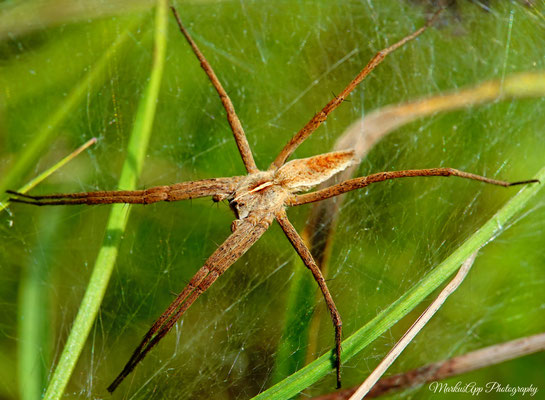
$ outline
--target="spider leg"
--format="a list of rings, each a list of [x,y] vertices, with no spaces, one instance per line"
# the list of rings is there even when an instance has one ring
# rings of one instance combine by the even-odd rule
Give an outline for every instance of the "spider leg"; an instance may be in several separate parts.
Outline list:
[[[336,370],[337,388],[341,388],[341,346],[342,324],[341,318],[333,300],[321,271],[314,260],[310,252],[297,232],[287,217],[285,210],[282,209],[275,214],[276,219],[280,225],[286,236],[304,263],[306,267],[310,269],[323,295],[331,317],[335,330],[335,352]]]
[[[408,170],[399,171],[381,172],[364,177],[354,178],[315,192],[294,196],[286,203],[290,206],[295,206],[319,201],[339,195],[347,192],[365,187],[371,184],[393,179],[409,177],[443,176],[444,177],[453,176],[480,181],[486,183],[505,187],[540,182],[536,179],[513,182],[509,182],[497,180],[451,168],[432,168],[430,169]]]
[[[177,22],[179,29],[191,47],[194,53],[200,62],[202,67],[218,94],[227,114],[227,118],[234,136],[238,149],[246,169],[248,173],[259,172],[256,165],[248,142],[240,121],[235,111],[233,104],[218,78],[215,74],[211,66],[206,59],[183,25],[175,7],[171,6],[172,11]]]
[[[207,260],[182,291],[157,320],[146,334],[121,372],[107,389],[111,394],[117,387],[156,344],[165,336],[178,320],[200,295],[206,291],[216,279],[220,276],[254,244],[268,228],[272,220],[272,216],[265,216],[258,221],[251,219],[245,219],[238,224],[237,228]]]
[[[11,197],[9,201],[40,206],[45,205],[72,205],[83,204],[90,205],[120,203],[139,204],[149,204],[161,201],[165,201],[169,202],[208,196],[227,196],[233,192],[239,177],[234,177],[230,178],[218,178],[178,183],[168,186],[159,186],[150,188],[145,190],[123,191],[101,191],[74,193],[67,193],[33,196],[9,190],[6,192],[16,197]]]
[[[391,53],[408,42],[414,39],[424,32],[435,20],[443,9],[439,9],[426,23],[426,24],[411,34],[405,37],[396,43],[378,52],[351,82],[319,112],[298,132],[294,135],[281,151],[269,168],[269,170],[280,168],[300,144],[302,143],[327,119],[328,115],[345,101],[346,97],[365,79],[370,72],[374,69]]]

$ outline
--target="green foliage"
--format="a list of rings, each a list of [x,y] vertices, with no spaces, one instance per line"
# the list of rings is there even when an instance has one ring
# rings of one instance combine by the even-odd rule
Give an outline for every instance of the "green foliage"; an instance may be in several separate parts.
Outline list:
[[[0,186],[19,187],[93,136],[99,139],[98,144],[35,189],[34,193],[113,189],[119,180],[141,99],[149,84],[154,35],[153,11],[119,10],[118,15],[97,17],[104,4],[97,1],[95,13],[53,22],[44,14],[41,28],[2,38],[0,72]],[[351,2],[335,0],[320,2],[180,2],[179,13],[229,93],[241,119],[259,167],[265,168],[293,133],[345,85],[377,51],[423,24],[425,10],[401,1]],[[406,313],[391,314],[393,304],[423,286],[450,254],[454,253],[518,191],[451,179],[430,178],[380,184],[347,196],[335,238],[328,283],[343,318],[346,339],[379,315],[394,320]],[[304,268],[278,228],[274,227],[192,307],[179,324],[120,387],[117,396],[138,399],[191,398],[249,398],[270,387],[294,269]],[[212,208],[208,199],[134,208],[121,238],[115,269],[89,338],[79,334],[84,347],[65,391],[65,398],[105,397],[106,387],[118,373],[147,329],[228,233],[232,214],[224,203]],[[544,70],[545,11],[505,1],[487,13],[467,2],[416,41],[390,56],[296,153],[297,158],[328,151],[349,123],[377,108],[524,71]],[[40,312],[49,325],[37,341],[41,372],[33,379],[51,379],[79,309],[105,234],[110,207],[34,208],[14,204],[0,216],[1,297],[0,398],[19,398],[15,363],[22,362],[16,350],[25,339],[20,332],[26,275],[32,262],[45,269],[34,282],[47,300]],[[490,344],[543,331],[545,253],[542,247],[545,220],[543,195],[537,194],[507,225],[496,221],[494,240],[481,251],[469,278],[392,368],[398,372]],[[506,101],[433,116],[399,129],[377,145],[358,169],[359,176],[383,170],[448,166],[507,180],[532,178],[543,166],[544,99]],[[219,100],[169,15],[168,49],[151,139],[137,187],[244,173]],[[374,330],[375,342],[354,354],[343,368],[345,386],[360,383],[425,305],[415,307],[399,324]],[[461,377],[465,381],[497,381],[512,385],[536,384],[544,367],[540,358],[529,358]],[[332,350],[334,333],[322,301],[314,305],[314,314],[321,317],[315,359]],[[333,390],[332,373],[309,388],[309,395]],[[303,228],[308,206],[287,211],[298,230]],[[418,389],[418,398],[432,398],[426,387]],[[42,142],[31,158],[23,155]],[[320,376],[329,370],[322,358]],[[306,338],[301,338],[301,350],[306,350]],[[22,158],[25,166],[13,172]]]

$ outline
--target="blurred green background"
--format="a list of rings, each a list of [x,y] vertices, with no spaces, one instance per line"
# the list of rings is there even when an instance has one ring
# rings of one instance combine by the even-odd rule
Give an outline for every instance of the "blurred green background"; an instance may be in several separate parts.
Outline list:
[[[0,184],[14,190],[93,136],[99,143],[39,186],[32,193],[89,191],[115,188],[139,98],[150,74],[153,34],[153,10],[147,2],[72,2],[73,10],[58,2],[2,2],[0,13]],[[295,131],[350,81],[374,53],[421,26],[430,8],[399,0],[363,1],[186,1],[176,3],[182,18],[228,91],[244,126],[258,166],[265,169]],[[274,227],[209,290],[114,394],[114,398],[149,399],[246,399],[269,387],[293,269],[304,268],[278,227]],[[429,178],[380,184],[347,196],[336,235],[328,284],[343,318],[346,338],[413,286],[467,238],[517,191],[453,179]],[[18,399],[20,382],[41,382],[44,388],[68,334],[104,234],[109,206],[40,208],[13,204],[0,215],[0,399]],[[133,208],[116,267],[100,314],[67,389],[66,398],[108,398],[105,388],[126,362],[140,338],[209,255],[228,234],[232,215],[227,205],[198,200]],[[545,71],[545,7],[539,2],[532,8],[517,2],[491,2],[490,9],[461,0],[428,32],[389,57],[294,155],[304,157],[328,151],[349,123],[384,105],[407,101],[523,71]],[[503,233],[481,251],[467,280],[392,368],[394,373],[493,344],[544,331],[545,285],[545,199],[541,195]],[[447,166],[506,180],[529,179],[545,163],[544,99],[506,101],[426,118],[395,131],[376,146],[359,168],[359,176],[385,170]],[[170,17],[166,66],[152,139],[139,187],[221,176],[239,175],[245,173],[217,96]],[[542,394],[545,357],[537,354],[450,380],[483,384],[492,380],[513,386],[539,386]],[[424,308],[424,304],[343,367],[345,387],[360,383]],[[27,377],[18,376],[21,325],[30,320],[34,327],[37,361]],[[315,358],[333,347],[333,331],[322,301],[315,306],[322,319]],[[50,128],[52,133],[17,176],[12,174],[18,159]],[[334,387],[333,373],[307,390],[307,396],[330,392]],[[302,230],[309,210],[306,205],[288,212],[297,229]],[[425,386],[391,398],[436,398]],[[33,293],[37,306],[33,317],[20,305],[24,293]],[[67,107],[66,116],[55,121],[55,114]]]

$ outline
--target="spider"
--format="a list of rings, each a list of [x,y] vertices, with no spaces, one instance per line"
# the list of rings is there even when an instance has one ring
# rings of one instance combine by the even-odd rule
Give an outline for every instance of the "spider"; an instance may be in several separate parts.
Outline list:
[[[321,271],[302,239],[287,217],[286,208],[320,201],[376,183],[397,178],[429,176],[456,176],[505,187],[538,181],[530,180],[509,183],[450,168],[436,168],[382,172],[345,181],[321,190],[302,194],[350,166],[357,161],[353,150],[338,151],[286,162],[300,144],[308,138],[365,78],[387,55],[423,33],[434,21],[441,10],[437,12],[419,29],[392,45],[378,52],[349,84],[304,126],[284,147],[267,170],[258,170],[244,131],[230,99],[213,70],[183,25],[175,8],[171,7],[175,19],[182,34],[189,44],[220,98],[246,171],[247,175],[184,182],[141,190],[119,191],[101,191],[33,196],[8,190],[13,197],[10,201],[35,205],[92,205],[117,203],[146,204],[164,201],[170,202],[210,196],[214,202],[227,201],[236,218],[231,225],[232,233],[213,253],[147,332],[123,369],[106,390],[113,392],[147,354],[171,329],[193,303],[234,263],[265,233],[275,219],[287,238],[315,279],[324,297],[335,331],[335,344],[332,359],[336,372],[337,387],[341,387],[341,352],[342,320]]]

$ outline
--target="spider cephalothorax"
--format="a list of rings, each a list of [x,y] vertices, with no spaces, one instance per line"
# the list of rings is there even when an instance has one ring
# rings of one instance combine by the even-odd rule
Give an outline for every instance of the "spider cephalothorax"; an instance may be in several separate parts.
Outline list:
[[[297,159],[289,162],[279,168],[266,171],[260,171],[246,175],[237,181],[235,190],[227,199],[238,220],[249,218],[264,218],[268,215],[274,216],[275,213],[284,207],[288,206],[287,201],[293,194],[310,189],[350,166],[354,161],[354,152],[350,150],[323,154],[303,159]],[[235,221],[234,226],[239,223]]]

